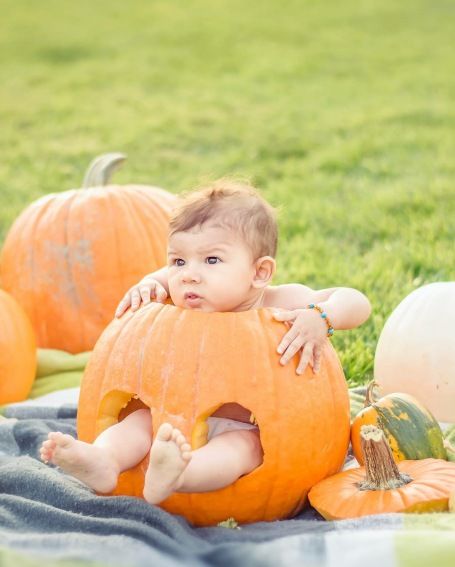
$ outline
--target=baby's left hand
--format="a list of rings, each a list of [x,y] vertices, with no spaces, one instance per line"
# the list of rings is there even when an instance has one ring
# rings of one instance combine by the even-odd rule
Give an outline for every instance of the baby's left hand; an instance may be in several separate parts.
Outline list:
[[[296,373],[300,375],[305,371],[308,363],[312,366],[314,374],[319,372],[322,352],[327,340],[327,327],[324,321],[318,312],[312,309],[295,309],[297,310],[275,312],[274,317],[276,320],[291,324],[290,330],[284,335],[277,349],[278,353],[283,355],[280,360],[280,364],[284,365],[300,350],[302,351]]]

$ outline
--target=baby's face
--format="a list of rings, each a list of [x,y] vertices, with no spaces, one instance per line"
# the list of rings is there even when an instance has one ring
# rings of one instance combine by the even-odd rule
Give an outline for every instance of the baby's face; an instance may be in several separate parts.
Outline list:
[[[183,232],[177,232],[170,236],[168,248],[168,282],[171,299],[175,305],[184,308],[209,312],[218,311],[240,311],[248,309],[251,304],[252,295],[258,292],[251,285],[256,272],[252,255],[248,247],[229,229],[208,224]]]

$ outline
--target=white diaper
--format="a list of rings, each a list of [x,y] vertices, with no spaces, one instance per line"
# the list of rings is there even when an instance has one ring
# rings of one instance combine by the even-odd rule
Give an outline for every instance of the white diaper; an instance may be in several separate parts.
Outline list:
[[[208,434],[207,439],[208,441],[214,437],[228,431],[259,429],[258,426],[251,423],[246,423],[238,421],[232,419],[216,417],[207,417],[208,430]]]

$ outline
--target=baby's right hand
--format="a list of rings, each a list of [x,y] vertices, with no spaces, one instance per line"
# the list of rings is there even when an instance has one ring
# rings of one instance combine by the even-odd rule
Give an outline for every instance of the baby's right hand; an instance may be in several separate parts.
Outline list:
[[[126,310],[131,306],[131,310],[136,311],[140,306],[142,302],[145,305],[149,303],[153,300],[163,303],[166,301],[168,295],[165,289],[160,282],[153,278],[146,276],[140,282],[129,289],[117,307],[115,314],[117,318],[121,317]]]

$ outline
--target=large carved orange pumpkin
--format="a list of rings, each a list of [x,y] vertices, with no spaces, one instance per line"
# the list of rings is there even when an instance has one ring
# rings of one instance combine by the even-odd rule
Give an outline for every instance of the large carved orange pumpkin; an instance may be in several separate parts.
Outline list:
[[[35,329],[39,346],[64,350],[74,353],[92,349],[99,335],[112,318],[117,304],[127,289],[148,273],[164,265],[166,261],[166,241],[170,210],[176,198],[162,189],[137,185],[122,186],[106,185],[110,170],[124,158],[118,154],[109,154],[94,161],[85,178],[84,189],[46,195],[28,206],[14,223],[6,238],[0,259],[0,274],[3,288],[14,296],[25,309]]]
[[[231,313],[204,313],[153,303],[110,324],[101,336],[92,354],[82,382],[78,419],[78,438],[91,443],[101,431],[117,422],[122,408],[136,396],[151,409],[155,432],[162,422],[170,422],[184,433],[194,449],[206,443],[206,418],[224,403],[235,402],[253,413],[259,425],[264,457],[262,465],[230,486],[214,492],[194,494],[174,494],[161,505],[170,512],[183,515],[195,525],[212,525],[231,516],[239,522],[270,520],[296,515],[305,504],[307,492],[315,483],[339,470],[343,463],[349,442],[349,402],[347,386],[337,355],[329,343],[326,347],[321,370],[316,376],[308,369],[302,377],[295,373],[297,358],[284,367],[280,365],[276,348],[287,327],[275,320],[268,309]],[[146,460],[121,476],[115,493],[142,496]]]
[[[35,376],[37,362],[36,351],[36,338],[31,324],[24,311],[12,296],[0,289],[0,404],[18,402],[26,399],[31,389]]]

